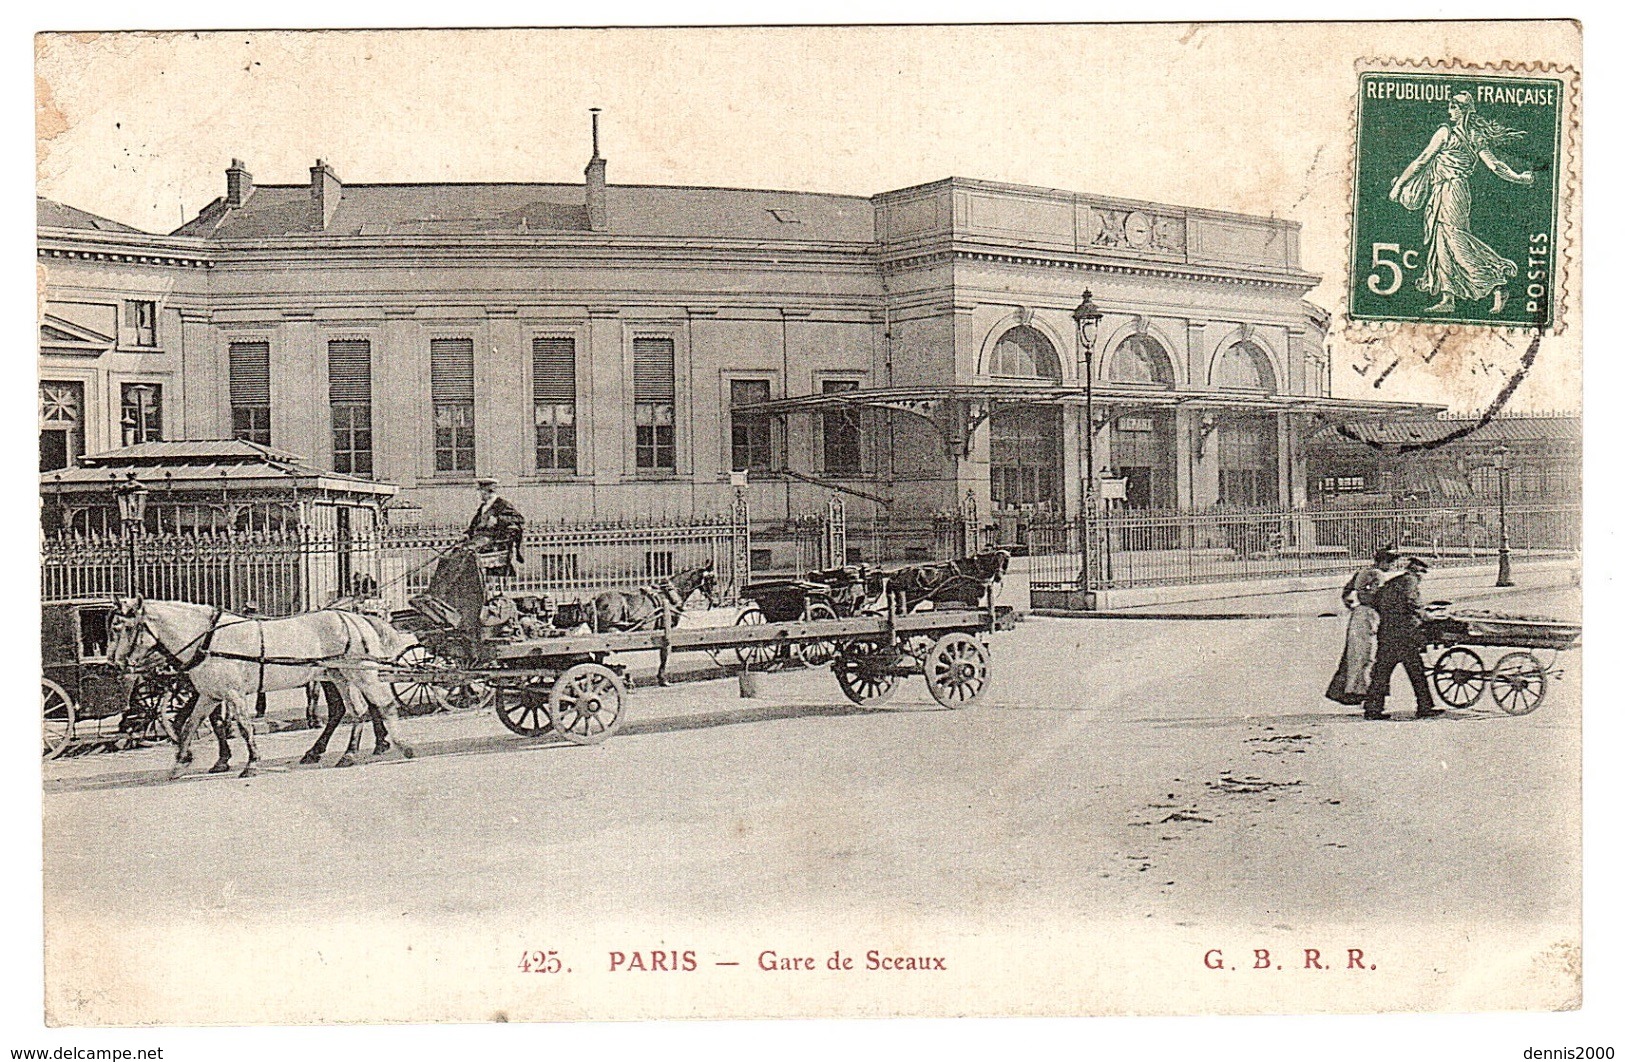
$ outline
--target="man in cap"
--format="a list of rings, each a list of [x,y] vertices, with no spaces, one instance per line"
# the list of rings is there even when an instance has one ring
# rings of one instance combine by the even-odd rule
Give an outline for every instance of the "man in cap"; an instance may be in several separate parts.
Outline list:
[[[497,480],[483,477],[476,481],[480,491],[480,503],[468,527],[467,538],[477,551],[493,550],[503,554],[503,564],[492,571],[494,575],[513,576],[515,562],[523,562],[521,547],[525,518],[513,505],[496,493]]]
[[[1364,704],[1365,719],[1388,719],[1385,705],[1394,668],[1403,666],[1412,688],[1416,704],[1416,718],[1421,719],[1444,715],[1443,711],[1435,707],[1421,656],[1422,648],[1421,632],[1423,620],[1419,592],[1421,578],[1430,568],[1423,559],[1412,557],[1406,560],[1402,571],[1382,585],[1376,593],[1375,602],[1378,618],[1376,658]]]

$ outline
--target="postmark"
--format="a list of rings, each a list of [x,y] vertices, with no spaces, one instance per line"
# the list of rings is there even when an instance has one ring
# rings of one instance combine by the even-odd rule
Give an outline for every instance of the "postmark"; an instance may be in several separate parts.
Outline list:
[[[1571,148],[1565,130],[1573,104],[1573,83],[1556,73],[1527,74],[1467,67],[1442,69],[1370,69],[1359,71],[1355,114],[1348,316],[1352,322],[1400,322],[1548,330],[1559,324],[1565,279],[1563,231],[1564,177]]]

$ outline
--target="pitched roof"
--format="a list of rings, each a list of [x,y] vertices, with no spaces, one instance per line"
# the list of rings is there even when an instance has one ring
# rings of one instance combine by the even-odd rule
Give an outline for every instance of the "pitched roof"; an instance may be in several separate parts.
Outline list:
[[[135,476],[150,486],[160,481],[165,487],[250,481],[287,483],[368,494],[395,494],[395,485],[313,467],[297,455],[260,444],[237,440],[214,439],[161,441],[142,443],[80,458],[80,465],[41,474],[42,485],[110,488],[121,481]]]
[[[1581,419],[1577,416],[1569,415],[1538,416],[1516,415],[1496,417],[1452,444],[1461,446],[1503,443],[1551,443],[1578,444],[1582,439]],[[1434,420],[1366,421],[1348,423],[1341,426],[1360,441],[1376,444],[1404,444],[1434,441],[1477,422],[1477,416],[1455,415]],[[1327,424],[1314,434],[1317,439],[1344,439],[1333,425]]]
[[[36,200],[36,223],[38,227],[50,227],[124,233],[146,234],[141,230],[37,195]]]
[[[610,185],[606,189],[608,233],[614,235],[868,243],[874,240],[873,206],[866,197],[801,192],[672,186]],[[375,236],[538,234],[589,231],[581,184],[347,184],[324,235]],[[310,191],[307,185],[260,185],[241,207],[227,210],[219,200],[174,234],[246,240],[309,234]]]

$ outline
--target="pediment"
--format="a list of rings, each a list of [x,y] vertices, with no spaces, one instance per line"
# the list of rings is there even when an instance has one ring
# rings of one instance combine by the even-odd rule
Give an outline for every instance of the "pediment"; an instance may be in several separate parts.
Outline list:
[[[51,314],[46,314],[40,324],[39,341],[41,349],[52,353],[96,357],[112,349],[115,344],[115,338]]]

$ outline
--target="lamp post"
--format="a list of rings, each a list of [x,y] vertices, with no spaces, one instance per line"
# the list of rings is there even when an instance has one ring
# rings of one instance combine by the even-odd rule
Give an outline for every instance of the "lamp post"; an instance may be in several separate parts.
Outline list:
[[[1084,431],[1084,462],[1085,476],[1084,513],[1079,582],[1085,595],[1085,607],[1093,607],[1089,597],[1092,590],[1091,551],[1092,520],[1096,487],[1096,472],[1094,462],[1093,367],[1094,345],[1099,324],[1103,315],[1093,300],[1091,290],[1085,289],[1080,303],[1072,313],[1076,325],[1079,356],[1083,363],[1084,371],[1085,422]]]
[[[127,595],[136,596],[136,537],[143,526],[149,491],[136,477],[135,473],[131,472],[124,483],[117,485],[114,489],[119,511],[120,524],[126,547],[126,562],[125,587]]]
[[[1495,587],[1513,587],[1507,536],[1506,499],[1508,473],[1510,466],[1510,450],[1503,442],[1492,449],[1494,465],[1497,472],[1499,519],[1498,571]]]

